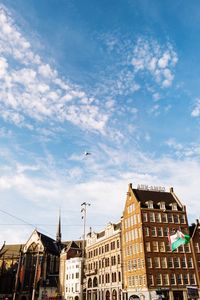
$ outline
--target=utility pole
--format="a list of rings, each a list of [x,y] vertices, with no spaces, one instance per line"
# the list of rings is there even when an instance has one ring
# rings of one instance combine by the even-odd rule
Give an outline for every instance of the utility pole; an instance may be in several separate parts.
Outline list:
[[[85,256],[85,249],[86,233],[86,225],[87,211],[87,207],[90,206],[90,203],[83,202],[81,205],[81,210],[83,222],[83,235],[82,252],[82,268],[81,275],[81,290],[80,297],[81,295],[81,300],[84,300],[83,294],[84,296],[83,290],[84,278]],[[87,288],[86,290],[86,300],[87,298]]]

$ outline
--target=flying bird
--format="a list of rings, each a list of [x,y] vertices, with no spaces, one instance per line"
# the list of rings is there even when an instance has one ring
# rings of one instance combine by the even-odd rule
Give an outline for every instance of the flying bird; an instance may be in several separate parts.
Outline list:
[[[84,155],[87,156],[91,155],[91,153],[89,152],[85,152]]]

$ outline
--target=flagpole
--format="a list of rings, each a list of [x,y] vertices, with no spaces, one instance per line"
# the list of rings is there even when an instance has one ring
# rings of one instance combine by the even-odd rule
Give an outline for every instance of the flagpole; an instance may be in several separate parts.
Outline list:
[[[15,300],[17,291],[18,283],[19,273],[21,265],[22,251],[22,245],[20,248],[20,255],[18,264],[17,269],[16,277],[15,280],[15,284],[13,296],[13,300]]]

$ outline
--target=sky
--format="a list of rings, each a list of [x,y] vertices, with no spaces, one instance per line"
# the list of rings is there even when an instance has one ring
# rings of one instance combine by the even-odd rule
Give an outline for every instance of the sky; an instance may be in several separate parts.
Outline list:
[[[81,208],[83,202],[87,202],[86,230],[101,231],[110,222],[114,223],[119,221],[122,215],[129,183],[136,187],[140,184],[165,187],[167,192],[171,186],[178,197],[187,209],[189,225],[199,219],[200,203],[199,199],[200,173],[200,42],[199,33],[200,1],[120,0],[14,0],[0,0],[0,6],[0,243],[25,243],[34,229],[55,238],[60,210],[63,240],[80,239],[83,235],[83,222]]]

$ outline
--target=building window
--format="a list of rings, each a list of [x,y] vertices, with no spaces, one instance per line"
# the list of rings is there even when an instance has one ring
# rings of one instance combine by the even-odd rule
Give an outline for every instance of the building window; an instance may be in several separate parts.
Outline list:
[[[116,273],[114,273],[116,272],[112,273],[112,282],[116,282]]]
[[[131,285],[134,286],[135,286],[135,276],[132,276],[131,279]]]
[[[132,280],[131,276],[128,276],[128,286],[131,286],[132,282]]]
[[[114,250],[115,248],[115,241],[111,242],[111,250]]]
[[[152,286],[154,286],[154,278],[152,274],[151,273],[148,277],[149,281],[149,285]]]
[[[167,268],[167,261],[166,257],[161,257],[161,266],[163,269]]]
[[[173,216],[174,220],[174,223],[178,224],[179,222],[179,215],[175,214],[177,215],[174,214]]]
[[[171,246],[168,242],[165,244],[166,250],[166,252],[171,252]]]
[[[154,257],[154,267],[156,268],[160,268],[160,258],[158,257]]]
[[[143,215],[143,222],[148,222],[148,216],[146,212],[144,212]]]
[[[168,267],[170,268],[174,268],[173,262],[173,258],[171,257],[169,257],[168,260]]]
[[[108,252],[109,250],[109,244],[106,244],[105,247],[105,252]]]
[[[151,252],[151,249],[150,242],[146,242],[146,250],[147,252]]]
[[[120,255],[117,255],[117,263],[120,264]]]
[[[192,257],[189,257],[188,260],[188,268],[193,268],[193,262]]]
[[[172,214],[168,214],[168,221],[169,223],[173,223],[173,215]]]
[[[168,231],[169,231],[168,227],[164,227],[163,230],[163,234],[166,238],[168,235]]]
[[[153,248],[153,252],[158,252],[158,242],[157,241],[153,241],[152,244]]]
[[[195,285],[196,283],[196,281],[195,274],[189,274],[190,279],[190,283],[191,285]]]
[[[120,242],[121,241],[117,240],[117,248],[121,247],[120,246]]]
[[[120,283],[121,279],[121,272],[118,272],[118,280]]]
[[[105,276],[106,279],[106,283],[110,283],[110,278],[109,273],[106,273]]]
[[[182,285],[183,284],[182,279],[182,274],[177,274],[177,283],[178,285]]]
[[[112,266],[116,265],[116,258],[117,257],[113,256],[111,258],[111,264]]]
[[[186,268],[186,259],[187,258],[183,257],[181,259],[181,266],[182,268]]]
[[[176,278],[174,273],[172,273],[170,278],[171,284],[171,285],[175,285],[176,283]]]
[[[195,243],[194,246],[196,254],[197,253],[199,253],[199,243]]]
[[[157,230],[158,237],[162,237],[163,235],[163,228],[162,227],[158,227]]]
[[[188,285],[189,284],[188,275],[189,274],[183,274],[183,279],[184,285]]]
[[[154,212],[150,212],[149,215],[149,221],[151,222],[155,222],[155,216]]]
[[[161,252],[165,252],[165,242],[161,241],[163,242],[159,242],[159,251]]]
[[[137,263],[138,269],[142,268],[141,267],[141,262],[140,258],[138,258]]]
[[[157,223],[161,223],[161,213],[155,213],[155,219]]]
[[[162,285],[162,276],[159,272],[156,276],[156,282],[158,286]]]
[[[166,206],[165,208],[165,202],[160,202],[160,208],[161,210],[165,210]]]
[[[104,284],[104,275],[102,275],[102,284]]]
[[[149,236],[149,227],[144,227],[144,230],[145,236]]]
[[[152,268],[152,258],[151,257],[147,257],[147,266],[148,268]]]
[[[139,278],[139,286],[142,286],[143,282],[143,276],[140,275]]]
[[[105,261],[105,267],[108,267],[110,265],[109,258],[106,258]]]
[[[164,213],[162,215],[162,221],[163,223],[167,223],[168,221],[167,215],[168,214]]]
[[[148,201],[147,206],[148,204],[148,208],[153,209],[153,201]]]
[[[180,245],[179,248],[179,252],[184,252],[184,248],[183,245]]]
[[[151,229],[151,233],[153,237],[156,237],[157,236],[157,232],[156,227],[152,227]]]
[[[177,207],[177,203],[172,203],[172,210],[177,210],[178,208]]]
[[[190,250],[190,246],[191,245],[187,244],[185,246],[184,244],[185,251],[186,253],[190,253],[191,251]]]
[[[180,217],[180,222],[181,224],[185,224],[186,223],[185,219],[185,215],[181,214]]]
[[[164,286],[168,286],[169,284],[169,275],[167,274],[163,274],[163,284]]]
[[[178,257],[174,257],[174,267],[176,268],[180,268],[180,261]]]

